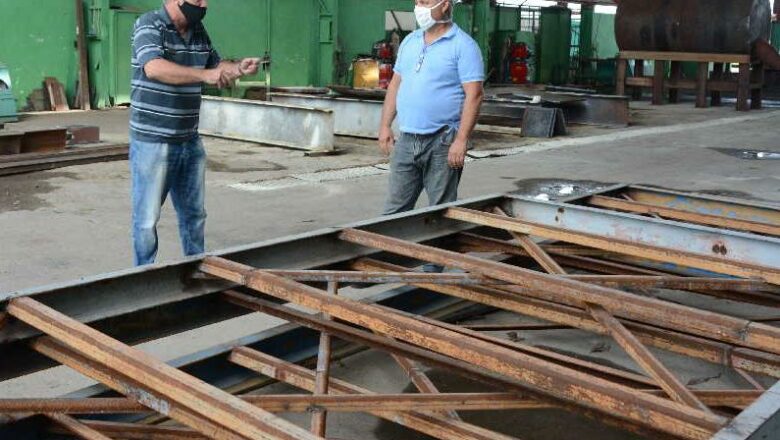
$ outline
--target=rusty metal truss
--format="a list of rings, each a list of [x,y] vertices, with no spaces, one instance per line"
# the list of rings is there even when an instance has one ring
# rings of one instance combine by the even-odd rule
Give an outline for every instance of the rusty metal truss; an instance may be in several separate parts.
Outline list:
[[[780,316],[780,270],[780,210],[776,206],[634,186],[617,186],[586,196],[551,203],[510,195],[490,196],[244,247],[177,264],[136,269],[73,284],[0,295],[0,380],[14,379],[61,363],[102,385],[53,399],[3,399],[0,381],[0,437],[36,439],[58,434],[86,439],[326,439],[329,412],[363,412],[439,439],[515,439],[467,421],[466,412],[552,409],[569,411],[650,438],[741,440],[768,438],[780,431]],[[133,345],[256,311],[286,321],[287,325],[165,363]],[[610,337],[634,363],[634,371],[586,360],[554,349],[494,336],[490,331],[507,330],[530,332],[569,329]],[[412,394],[381,394],[331,376],[332,361],[364,349],[386,351],[419,392]],[[663,360],[663,351],[722,366],[744,380],[742,388],[704,389],[683,381]],[[762,314],[740,316],[653,295],[658,289],[705,299],[724,299]],[[533,318],[540,323],[460,325],[452,318],[466,316],[477,307]],[[430,366],[484,384],[483,392],[457,393],[443,392],[426,372]],[[387,286],[380,294],[361,301],[341,294],[345,286]],[[278,380],[301,390],[300,394],[280,395],[248,393]],[[311,426],[295,425],[278,413],[311,413]],[[447,268],[443,273],[420,272],[423,263]]]

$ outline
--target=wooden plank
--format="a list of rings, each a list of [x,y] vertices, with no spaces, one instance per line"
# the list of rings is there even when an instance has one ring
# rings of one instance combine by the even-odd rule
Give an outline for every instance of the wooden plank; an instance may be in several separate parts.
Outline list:
[[[170,411],[170,405],[177,405],[187,410],[193,416],[189,417],[178,414],[178,421],[200,432],[219,438],[233,439],[237,436],[249,439],[313,439],[317,437],[294,425],[247,403],[166,364],[139,350],[132,348],[50,308],[29,297],[21,297],[10,301],[8,311],[12,316],[45,333],[98,364],[129,378],[143,387],[127,396],[164,414]],[[213,428],[215,424],[221,428],[221,432],[215,434]]]
[[[606,328],[615,340],[633,360],[655,379],[661,388],[669,394],[674,400],[709,413],[709,408],[705,405],[672,374],[638,339],[605,309],[598,305],[593,305],[588,308],[592,316]]]
[[[642,214],[656,214],[665,218],[685,221],[692,223],[751,232],[762,234],[780,236],[780,226],[777,225],[715,215],[704,214],[656,205],[637,202],[630,202],[606,196],[592,196],[588,198],[587,203],[594,206]]]
[[[654,59],[652,93],[652,105],[664,105],[665,85],[665,61],[655,58]]]
[[[624,59],[628,60],[637,59],[646,59],[670,61],[707,62],[736,63],[750,63],[750,55],[740,54],[699,53],[675,52],[639,51],[621,51],[618,56],[619,59]]]
[[[780,270],[773,268],[738,262],[720,257],[708,256],[685,252],[672,250],[619,239],[602,237],[594,234],[576,232],[561,228],[541,225],[515,218],[506,218],[489,213],[462,208],[450,208],[443,215],[448,218],[532,235],[581,245],[666,263],[673,263],[740,277],[763,279],[773,284],[780,284]]]
[[[63,427],[70,433],[74,434],[78,437],[85,440],[111,440],[109,437],[83,424],[77,420],[67,415],[61,414],[47,414],[47,417]]]
[[[596,410],[653,429],[688,438],[706,438],[725,423],[724,419],[658,397],[634,393],[630,388],[585,375],[578,371],[472,338],[373,306],[342,298],[335,298],[324,295],[317,289],[219,258],[209,257],[201,264],[201,270],[289,302],[331,315],[335,318],[356,323],[386,336],[406,341],[443,355],[465,360],[487,370],[526,384],[539,392],[585,408]],[[343,239],[349,239],[348,230],[339,235]]]
[[[464,440],[468,439],[499,440],[509,440],[513,437],[504,435],[460,421],[453,420],[434,414],[429,414],[410,410],[401,412],[379,411],[367,408],[368,412],[375,416],[404,426],[442,440]],[[230,361],[246,368],[304,390],[313,391],[315,373],[303,367],[278,359],[266,354],[245,347],[241,347],[234,350],[230,356]],[[335,395],[365,394],[370,395],[377,394],[368,390],[339,379],[332,379],[330,391]]]
[[[46,77],[44,80],[44,86],[49,102],[50,110],[55,111],[66,111],[70,110],[63,86],[56,78],[50,77]]]
[[[697,66],[696,87],[696,108],[704,108],[708,107],[707,96],[707,87],[709,71],[709,62],[699,62]]]

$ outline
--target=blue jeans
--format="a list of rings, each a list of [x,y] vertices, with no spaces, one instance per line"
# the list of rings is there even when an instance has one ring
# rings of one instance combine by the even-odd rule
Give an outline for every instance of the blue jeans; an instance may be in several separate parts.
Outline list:
[[[153,143],[142,142],[131,139],[130,146],[130,162],[132,185],[132,229],[134,245],[135,264],[139,266],[154,263],[158,249],[157,225],[160,217],[161,208],[165,202],[169,193],[178,216],[180,236],[184,254],[188,256],[202,254],[204,250],[204,235],[206,215],[204,204],[205,198],[205,176],[206,156],[202,141],[198,139],[179,144]]]
[[[391,159],[389,192],[384,210],[384,216],[413,210],[423,190],[427,193],[430,206],[456,201],[458,197],[458,188],[463,170],[450,168],[448,161],[449,149],[457,133],[455,128],[445,127],[437,133],[426,135],[402,133],[395,145]],[[434,264],[425,264],[422,269],[425,272],[435,273],[442,272],[444,267]]]
[[[424,189],[427,194],[430,206],[456,201],[458,196],[458,188],[462,174],[462,169],[454,169],[449,166],[448,159],[449,149],[457,133],[457,129],[445,127],[437,133],[426,135],[402,133],[396,143],[391,157],[389,193],[385,204],[384,216],[412,210]]]

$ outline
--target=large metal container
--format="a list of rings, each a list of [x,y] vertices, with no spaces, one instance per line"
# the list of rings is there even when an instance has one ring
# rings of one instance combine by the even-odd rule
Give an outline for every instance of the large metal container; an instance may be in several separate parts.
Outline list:
[[[754,43],[758,38],[768,39],[770,31],[771,11],[769,0],[620,0],[614,25],[618,47],[624,51],[657,51],[746,54],[751,52]]]

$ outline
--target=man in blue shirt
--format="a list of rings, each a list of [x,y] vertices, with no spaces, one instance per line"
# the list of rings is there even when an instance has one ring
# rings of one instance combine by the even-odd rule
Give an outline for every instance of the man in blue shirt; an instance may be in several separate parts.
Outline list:
[[[161,9],[143,15],[136,23],[132,40],[132,69],[130,135],[130,160],[132,184],[132,226],[136,266],[153,263],[158,249],[157,225],[162,205],[169,194],[179,217],[179,231],[185,256],[204,253],[205,207],[205,152],[198,135],[198,127],[203,83],[223,88],[241,76],[256,74],[260,59],[245,59],[238,63],[222,61],[212,45],[202,21],[206,13],[208,0],[166,0]]]
[[[471,134],[476,124],[483,96],[484,66],[480,49],[475,41],[452,21],[453,0],[416,0],[415,14],[420,28],[405,38],[400,47],[395,67],[395,74],[388,88],[384,105],[379,137],[379,146],[383,153],[391,156],[390,188],[384,211],[385,216],[413,209],[423,189],[427,192],[430,206],[455,201]],[[396,142],[391,126],[397,115],[401,134]]]

